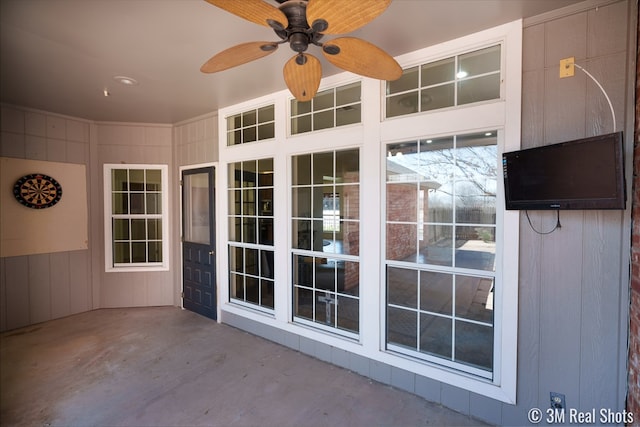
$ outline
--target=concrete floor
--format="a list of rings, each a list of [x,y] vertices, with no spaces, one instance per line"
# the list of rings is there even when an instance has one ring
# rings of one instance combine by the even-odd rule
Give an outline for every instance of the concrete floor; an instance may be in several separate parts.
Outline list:
[[[467,426],[484,424],[403,391],[395,389],[244,332],[173,307],[98,310],[3,333],[0,337],[0,426],[279,426]]]

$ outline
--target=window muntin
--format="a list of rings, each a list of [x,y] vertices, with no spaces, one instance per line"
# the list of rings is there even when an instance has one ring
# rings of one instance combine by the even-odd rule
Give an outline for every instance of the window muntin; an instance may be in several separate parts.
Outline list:
[[[387,348],[489,378],[493,370],[493,348],[494,320],[493,299],[495,282],[497,159],[497,139],[495,131],[390,144],[387,146],[386,201]]]
[[[259,108],[250,110],[227,117],[227,145],[230,146],[269,139],[275,138],[275,108],[273,104]]]
[[[497,45],[468,53],[405,69],[401,78],[395,81],[387,82],[386,99],[386,114],[387,118],[467,104],[500,98],[501,78],[501,46]]]
[[[273,173],[273,157],[232,163],[228,165],[229,258],[229,291],[230,299],[236,302],[246,303],[272,310],[274,306],[274,250],[273,246],[274,220],[273,194],[274,190]]]
[[[120,165],[105,165],[105,206],[106,212],[105,235],[106,244],[105,265],[107,271],[139,269],[166,269],[168,265],[167,252],[168,221],[166,217],[167,189],[167,166],[139,165],[124,168]]]
[[[294,320],[348,336],[355,336],[359,331],[359,247],[360,240],[359,225],[360,221],[359,202],[360,195],[359,174],[359,149],[342,150],[292,156],[292,248]]]
[[[292,99],[290,104],[291,120],[291,134],[298,134],[357,123],[361,123],[361,85],[359,81],[351,84],[318,92],[312,100],[303,102]]]

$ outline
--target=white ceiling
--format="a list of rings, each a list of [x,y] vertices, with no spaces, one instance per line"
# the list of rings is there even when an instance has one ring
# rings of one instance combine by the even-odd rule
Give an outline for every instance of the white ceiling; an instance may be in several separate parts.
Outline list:
[[[257,25],[230,14],[202,0],[0,0],[0,102],[94,120],[157,123],[174,123],[210,112],[220,108],[286,88],[282,75],[283,64],[295,53],[282,44],[276,53],[253,62],[215,74],[204,74],[199,71],[201,65],[215,53],[237,44],[250,41],[278,41],[277,37],[270,28]],[[395,0],[383,14],[365,27],[350,34],[368,40],[395,56],[520,18],[526,18],[575,3],[581,0]],[[341,71],[324,61],[318,47],[311,46],[309,52],[321,58],[324,77]],[[117,75],[130,76],[139,82],[138,86],[127,87],[112,80]],[[105,88],[110,92],[109,98],[102,95]],[[276,6],[275,0],[264,0]]]

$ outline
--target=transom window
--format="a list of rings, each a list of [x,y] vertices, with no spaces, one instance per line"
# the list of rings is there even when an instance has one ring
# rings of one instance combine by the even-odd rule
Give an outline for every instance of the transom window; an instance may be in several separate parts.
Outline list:
[[[274,246],[273,166],[273,158],[230,163],[228,167],[229,235],[229,295],[232,300],[269,309],[274,309]]]
[[[500,98],[501,76],[501,46],[497,45],[476,51],[405,69],[401,78],[395,81],[389,81],[386,85],[386,118],[456,106]]]
[[[361,122],[361,85],[359,81],[351,84],[318,92],[312,100],[303,102],[292,99],[290,104],[291,112],[291,134],[297,134],[352,124]]]
[[[496,131],[390,144],[387,148],[386,187],[386,227],[387,347],[393,350],[490,378],[493,372],[495,267],[496,249],[496,199],[498,168]]]
[[[306,323],[341,334],[355,336],[359,331],[359,296],[360,292],[359,273],[360,220],[359,149],[344,150],[292,156],[292,246],[294,319],[299,322]]]
[[[168,231],[167,208],[167,166],[141,165],[125,167],[121,165],[104,165],[105,189],[105,240],[106,244],[105,261],[107,271],[137,268],[148,270],[149,268],[166,269],[168,249],[167,242]]]
[[[227,117],[227,145],[229,146],[264,140],[274,138],[275,134],[275,120],[274,105],[267,106],[250,110]]]

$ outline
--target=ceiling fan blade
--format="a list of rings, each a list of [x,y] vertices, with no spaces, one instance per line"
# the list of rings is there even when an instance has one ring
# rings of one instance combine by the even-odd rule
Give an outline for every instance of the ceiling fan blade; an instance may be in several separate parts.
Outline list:
[[[200,69],[202,73],[213,73],[231,68],[269,55],[277,50],[278,44],[273,42],[248,42],[231,47],[215,55],[206,62]]]
[[[283,72],[285,81],[290,91],[298,101],[310,101],[316,94],[321,80],[322,68],[319,60],[315,57],[309,54],[304,53],[300,53],[291,58],[285,65]]]
[[[334,65],[348,71],[364,76],[382,80],[392,81],[400,78],[403,72],[402,69],[395,59],[378,47],[361,39],[352,37],[342,37],[326,42],[323,46],[323,53],[326,59]]]
[[[309,0],[306,8],[307,20],[312,29],[315,21],[320,19],[327,22],[328,26],[325,30],[318,31],[324,34],[344,34],[355,30],[365,25],[384,12],[391,2],[391,0]]]
[[[247,20],[257,24],[270,27],[269,20],[277,22],[284,28],[288,26],[288,21],[285,15],[277,8],[261,0],[205,0],[209,3]]]

